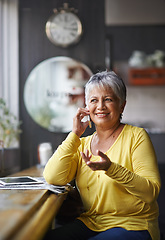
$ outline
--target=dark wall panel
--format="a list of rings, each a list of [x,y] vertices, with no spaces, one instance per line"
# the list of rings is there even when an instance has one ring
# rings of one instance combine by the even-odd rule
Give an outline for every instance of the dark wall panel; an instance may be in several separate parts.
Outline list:
[[[143,51],[147,54],[151,54],[157,49],[165,51],[165,25],[152,25],[150,26],[130,26],[106,27],[106,34],[110,36],[112,47],[112,51],[113,59],[117,61],[125,60],[126,62],[134,50],[138,50]]]

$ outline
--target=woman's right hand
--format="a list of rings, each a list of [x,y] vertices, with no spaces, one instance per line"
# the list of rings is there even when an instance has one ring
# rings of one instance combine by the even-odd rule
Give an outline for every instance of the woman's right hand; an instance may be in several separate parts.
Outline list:
[[[82,120],[84,117],[89,115],[89,110],[86,108],[78,108],[77,112],[74,118],[73,119],[73,127],[72,132],[73,132],[79,137],[84,133],[88,125],[89,125],[88,121],[82,122]]]

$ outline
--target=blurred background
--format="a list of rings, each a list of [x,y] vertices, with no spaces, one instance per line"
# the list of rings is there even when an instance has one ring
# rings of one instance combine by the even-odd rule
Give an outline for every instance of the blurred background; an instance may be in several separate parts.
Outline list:
[[[140,0],[136,1],[128,0],[89,0],[5,0],[0,0],[0,98],[4,100],[8,108],[21,122],[19,129],[18,138],[7,148],[15,149],[15,155],[9,151],[3,158],[3,164],[1,155],[1,170],[3,166],[3,175],[38,164],[38,147],[41,143],[49,142],[54,151],[65,138],[71,129],[73,116],[78,106],[84,106],[84,85],[91,75],[99,71],[112,69],[120,75],[126,83],[128,92],[126,109],[123,115],[123,122],[143,127],[148,131],[155,148],[163,180],[165,165],[165,13],[165,0]],[[82,26],[82,32],[76,41],[67,45],[58,44],[52,41],[55,35],[50,37],[51,28],[46,31],[46,25],[52,16],[56,16],[52,9],[56,9],[56,13],[67,8],[67,12],[77,16]],[[2,103],[1,110],[1,137],[9,138],[14,131],[3,125],[4,115]],[[87,129],[84,135],[94,132],[94,127]],[[1,150],[5,144],[1,142]],[[160,194],[164,195],[164,189]]]

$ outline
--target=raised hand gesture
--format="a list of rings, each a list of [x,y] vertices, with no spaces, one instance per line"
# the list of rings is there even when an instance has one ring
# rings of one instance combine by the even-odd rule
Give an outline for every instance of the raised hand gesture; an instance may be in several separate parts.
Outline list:
[[[108,159],[107,155],[102,152],[98,150],[97,151],[97,155],[100,156],[100,161],[94,162],[90,161],[90,160],[92,156],[93,155],[89,154],[89,150],[85,150],[87,151],[85,153],[81,152],[81,155],[83,159],[90,168],[94,171],[98,170],[102,170],[107,171],[109,168],[111,164],[111,162],[109,158]]]

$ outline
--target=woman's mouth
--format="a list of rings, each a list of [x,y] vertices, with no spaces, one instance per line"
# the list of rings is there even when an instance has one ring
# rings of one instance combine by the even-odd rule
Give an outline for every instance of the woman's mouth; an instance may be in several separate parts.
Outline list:
[[[106,117],[109,113],[96,113],[95,115],[100,118],[102,118]]]

